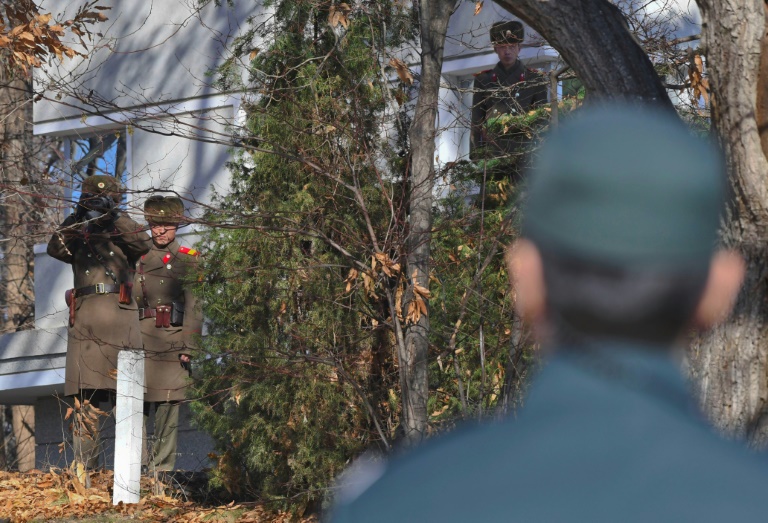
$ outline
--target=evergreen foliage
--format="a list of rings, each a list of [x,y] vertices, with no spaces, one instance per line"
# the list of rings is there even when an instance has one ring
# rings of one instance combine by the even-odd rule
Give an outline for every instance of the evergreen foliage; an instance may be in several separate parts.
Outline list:
[[[238,42],[233,59],[217,72],[221,88],[231,88],[238,81],[237,60],[248,59],[250,91],[257,95],[248,106],[247,135],[243,137],[244,148],[230,165],[232,183],[229,194],[219,196],[207,220],[213,225],[204,242],[205,254],[203,296],[211,326],[204,346],[210,357],[202,368],[195,407],[200,424],[212,434],[220,449],[219,480],[230,489],[279,501],[284,505],[299,509],[322,498],[331,480],[354,455],[371,446],[384,448],[398,420],[387,395],[396,385],[391,333],[387,328],[388,308],[378,295],[377,287],[388,284],[389,277],[371,267],[371,259],[391,259],[381,254],[397,247],[402,215],[401,171],[383,159],[395,156],[381,130],[386,126],[388,81],[382,74],[380,49],[393,47],[411,35],[410,13],[394,2],[357,2],[354,7],[302,0],[271,1],[274,16]],[[269,48],[255,53],[248,41],[262,37]],[[375,429],[373,415],[385,426]]]
[[[385,452],[397,444],[400,433],[400,382],[396,348],[405,326],[421,314],[430,314],[429,405],[431,427],[436,431],[451,428],[458,419],[478,417],[514,403],[531,345],[515,335],[503,249],[513,236],[515,190],[507,180],[495,181],[487,202],[472,194],[483,166],[461,165],[441,174],[455,180],[455,191],[435,209],[430,289],[416,289],[417,299],[404,306],[411,271],[405,261],[408,232],[408,153],[406,103],[413,88],[392,51],[413,42],[416,26],[409,4],[396,1],[361,1],[350,5],[309,0],[268,1],[273,16],[252,22],[252,31],[237,40],[230,60],[215,75],[221,89],[247,89],[253,96],[247,106],[247,131],[240,136],[242,147],[230,165],[232,183],[229,192],[218,196],[206,220],[211,226],[203,243],[202,296],[210,326],[193,405],[198,423],[213,436],[219,449],[217,482],[252,499],[256,496],[299,511],[326,498],[331,481],[358,453],[371,448]]]

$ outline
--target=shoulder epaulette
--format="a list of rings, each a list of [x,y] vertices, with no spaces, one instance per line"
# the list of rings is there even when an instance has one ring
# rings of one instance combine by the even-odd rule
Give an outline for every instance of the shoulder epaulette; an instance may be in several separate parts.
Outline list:
[[[181,246],[178,250],[179,253],[186,254],[191,256],[195,256],[199,255],[199,251],[193,248],[190,248],[185,246]]]
[[[482,74],[489,73],[494,70],[492,69],[488,69],[475,73],[474,76],[476,77]]]

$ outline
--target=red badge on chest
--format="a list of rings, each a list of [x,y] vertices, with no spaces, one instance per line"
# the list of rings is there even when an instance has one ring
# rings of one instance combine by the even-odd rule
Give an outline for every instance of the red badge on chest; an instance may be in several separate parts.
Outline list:
[[[166,253],[162,260],[164,264],[166,264],[171,260],[172,256],[170,253]]]

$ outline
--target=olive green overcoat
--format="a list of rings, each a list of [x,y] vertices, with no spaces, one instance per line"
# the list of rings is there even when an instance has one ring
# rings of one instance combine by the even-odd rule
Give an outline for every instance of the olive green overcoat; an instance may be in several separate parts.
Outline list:
[[[475,76],[471,118],[472,130],[472,150],[484,145],[502,153],[514,152],[521,144],[521,138],[499,137],[489,136],[486,132],[485,125],[488,119],[507,114],[525,114],[533,108],[547,103],[547,85],[545,76],[537,70],[526,68],[519,59],[512,67],[506,69],[499,63],[492,69],[483,71]]]
[[[104,294],[93,294],[77,297],[74,324],[69,326],[65,378],[65,395],[74,395],[82,389],[116,389],[117,354],[122,348],[137,349],[142,345],[136,302],[121,304],[117,293]],[[103,229],[77,222],[74,216],[67,217],[48,243],[47,254],[72,266],[75,289],[98,284],[133,283],[136,261],[148,251],[151,241],[143,227],[124,214],[119,214],[117,218]],[[114,279],[107,273],[107,269],[113,273]]]
[[[188,275],[195,273],[198,261],[196,250],[180,246],[177,240],[162,248],[152,245],[149,252],[141,258],[137,267],[135,285],[135,300],[139,307],[155,309],[159,305],[170,305],[175,302],[184,304],[184,318],[182,326],[157,327],[155,318],[148,316],[140,321],[145,354],[145,401],[179,401],[185,399],[185,389],[188,384],[189,374],[180,364],[179,355],[184,353],[194,358],[197,338],[201,333],[203,321],[202,312],[188,282]]]

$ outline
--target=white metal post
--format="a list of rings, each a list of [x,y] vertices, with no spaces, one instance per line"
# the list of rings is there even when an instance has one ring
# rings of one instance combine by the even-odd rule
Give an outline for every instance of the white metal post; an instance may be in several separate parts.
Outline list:
[[[142,443],[143,408],[144,386],[144,350],[121,350],[118,356],[118,364],[115,436],[113,503],[138,503],[140,499],[140,487]]]

